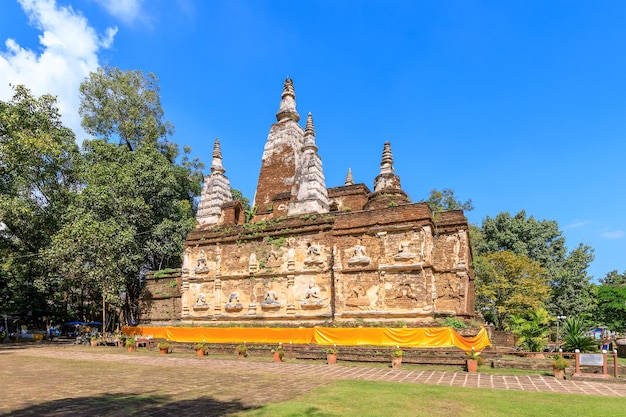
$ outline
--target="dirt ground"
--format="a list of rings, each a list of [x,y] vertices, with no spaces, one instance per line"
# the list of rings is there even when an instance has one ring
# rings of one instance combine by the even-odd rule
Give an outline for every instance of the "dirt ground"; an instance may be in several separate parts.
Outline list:
[[[174,415],[197,416],[223,416],[269,403],[283,401],[330,382],[328,378],[293,375],[272,371],[278,364],[259,362],[249,362],[249,366],[220,366],[220,362],[187,354],[158,355],[154,352],[138,352],[130,354],[121,349],[109,347],[55,346],[25,346],[8,348],[0,345],[0,396],[0,413],[15,416],[159,416]]]

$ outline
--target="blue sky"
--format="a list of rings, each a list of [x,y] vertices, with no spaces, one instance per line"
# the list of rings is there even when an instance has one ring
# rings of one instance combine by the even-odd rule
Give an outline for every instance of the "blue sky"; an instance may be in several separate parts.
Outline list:
[[[85,135],[78,126],[78,84],[101,64],[152,72],[159,76],[164,114],[177,128],[172,140],[188,146],[208,167],[214,138],[220,137],[225,167],[232,186],[252,199],[256,186],[264,143],[278,107],[285,76],[293,78],[301,117],[312,111],[327,187],[342,185],[350,166],[355,180],[371,187],[378,170],[384,141],[391,141],[396,171],[413,202],[427,198],[430,189],[453,188],[460,199],[472,199],[476,209],[466,215],[473,224],[504,211],[514,214],[522,210],[538,219],[557,220],[571,250],[581,242],[594,247],[596,258],[588,272],[599,279],[611,270],[626,271],[626,196],[624,189],[626,144],[626,1],[393,1],[332,1],[72,0],[3,0],[0,12],[0,99],[7,100],[12,93],[7,84],[27,84],[36,94],[51,93],[58,96],[64,119],[82,141]]]

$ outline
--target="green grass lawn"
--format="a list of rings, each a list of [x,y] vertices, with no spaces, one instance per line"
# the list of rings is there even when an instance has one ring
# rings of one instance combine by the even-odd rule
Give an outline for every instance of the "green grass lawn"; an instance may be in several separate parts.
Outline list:
[[[623,416],[626,402],[623,398],[560,394],[448,387],[417,384],[407,384],[361,381],[339,381],[332,384],[312,391],[291,401],[269,405],[253,410],[236,414],[241,417],[273,417],[302,416],[315,417],[376,416],[394,417],[445,416],[481,417],[502,416],[512,417],[547,416],[571,417],[592,416]]]

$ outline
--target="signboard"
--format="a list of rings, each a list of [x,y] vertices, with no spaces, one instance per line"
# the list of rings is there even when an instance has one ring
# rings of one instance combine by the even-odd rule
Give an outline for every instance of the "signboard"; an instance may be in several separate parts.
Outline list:
[[[603,366],[604,364],[603,358],[603,354],[585,354],[581,353],[580,356],[580,365],[595,366]]]

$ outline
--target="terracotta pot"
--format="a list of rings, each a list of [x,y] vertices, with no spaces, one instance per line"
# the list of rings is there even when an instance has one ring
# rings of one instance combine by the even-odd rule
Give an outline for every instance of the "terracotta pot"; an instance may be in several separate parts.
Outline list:
[[[203,349],[199,349],[197,350],[196,351],[198,356],[204,356],[205,354],[205,350]]]
[[[565,370],[563,369],[558,369],[555,367],[553,367],[553,373],[555,378],[558,379],[565,379]]]
[[[169,352],[169,348],[165,348],[163,349],[159,349],[161,355],[162,354],[168,354]]]
[[[475,373],[477,372],[478,360],[474,359],[467,359],[466,362],[467,372],[471,373]]]
[[[401,368],[402,362],[402,357],[392,357],[392,368],[397,369]]]
[[[242,359],[246,357],[248,355],[246,355],[242,353],[238,353],[238,359]]]
[[[327,362],[329,365],[336,364],[337,360],[337,354],[327,354]]]
[[[280,353],[278,352],[274,352],[273,355],[273,361],[276,362],[282,362],[282,360],[280,356]]]
[[[98,341],[96,340],[90,340],[90,344],[92,347],[96,347],[98,345]]]
[[[133,352],[135,351],[135,347],[133,346],[128,346],[128,352]]]

